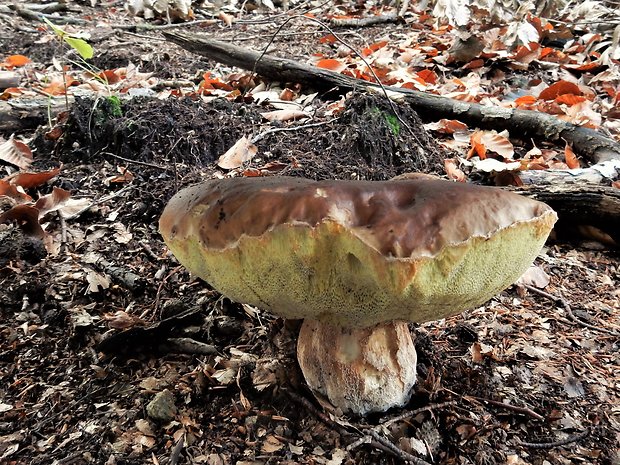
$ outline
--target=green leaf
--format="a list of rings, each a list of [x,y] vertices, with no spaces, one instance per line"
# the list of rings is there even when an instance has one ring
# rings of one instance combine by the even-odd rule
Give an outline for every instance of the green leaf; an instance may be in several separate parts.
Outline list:
[[[61,28],[55,25],[50,21],[47,18],[43,17],[43,21],[49,26],[50,26],[54,33],[62,39],[72,48],[77,51],[82,58],[86,60],[92,58],[94,53],[93,49],[85,40],[73,37],[68,34]]]
[[[89,59],[93,57],[94,53],[93,49],[85,40],[67,36],[65,35],[63,38],[66,43],[78,52],[83,59]]]

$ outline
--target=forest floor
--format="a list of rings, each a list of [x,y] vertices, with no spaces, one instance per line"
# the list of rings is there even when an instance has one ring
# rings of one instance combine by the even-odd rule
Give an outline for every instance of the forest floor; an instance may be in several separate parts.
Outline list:
[[[57,94],[59,70],[67,63],[74,78],[66,108],[64,95],[51,97],[62,109],[22,127],[2,126],[5,141],[14,133],[34,150],[29,170],[39,178],[5,184],[24,188],[2,191],[0,213],[19,203],[47,199],[54,204],[41,219],[45,235],[29,236],[18,224],[33,226],[21,216],[0,225],[0,463],[5,464],[393,464],[414,456],[422,464],[620,464],[620,254],[617,248],[589,239],[551,239],[523,283],[510,287],[483,306],[449,319],[411,326],[418,353],[418,378],[412,400],[405,408],[361,418],[343,416],[316,401],[306,387],[295,358],[296,321],[285,321],[226,299],[181,267],[167,250],[158,232],[158,217],[169,198],[182,187],[202,179],[226,174],[302,176],[317,179],[386,179],[412,170],[444,175],[444,159],[459,156],[430,136],[413,110],[397,104],[401,119],[416,132],[395,134],[385,115],[393,109],[381,97],[356,94],[336,98],[288,85],[303,112],[312,107],[312,119],[266,121],[263,112],[289,108],[226,88],[237,71],[189,53],[166,41],[157,30],[131,30],[143,22],[119,8],[71,3],[62,16],[83,19],[72,30],[88,32],[96,54],[89,62],[99,70],[122,71],[121,83],[96,84],[74,65],[75,53],[34,21],[14,13],[10,24],[0,18],[0,51],[30,58],[19,86],[7,99],[34,100]],[[278,29],[273,14],[249,14],[250,22],[223,21],[186,28],[261,50]],[[306,62],[319,50],[326,55],[336,50],[313,25],[301,24],[274,39],[277,54]],[[407,21],[347,30],[353,46],[402,40],[413,27]],[[257,136],[257,154],[245,163],[235,159],[244,153],[228,152],[229,171],[215,164],[242,136]],[[547,76],[548,68],[512,70],[511,82]],[[442,70],[466,81],[471,71],[455,64]],[[263,82],[263,92],[282,96],[285,87]],[[4,174],[15,177],[11,162],[2,163]],[[205,85],[204,72],[214,73],[212,85]],[[61,188],[72,197],[57,200]]]

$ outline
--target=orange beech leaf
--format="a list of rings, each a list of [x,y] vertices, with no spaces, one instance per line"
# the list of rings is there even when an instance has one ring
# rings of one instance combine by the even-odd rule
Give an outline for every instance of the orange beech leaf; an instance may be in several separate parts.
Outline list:
[[[416,84],[414,82],[410,81],[409,82],[405,82],[400,85],[401,88],[403,88],[415,90],[419,90],[419,86],[416,86]],[[423,82],[421,84],[424,86],[427,84]]]
[[[104,71],[99,72],[98,77],[109,84],[115,84],[122,80],[123,76],[122,76],[118,74],[113,70],[104,70]]]
[[[32,200],[32,197],[22,192],[14,185],[5,180],[0,180],[0,196],[5,196],[10,198],[20,203],[28,202]]]
[[[370,55],[381,48],[385,47],[386,44],[387,46],[388,41],[379,41],[363,49],[361,53],[365,57]]]
[[[518,106],[525,106],[535,104],[537,100],[537,98],[533,96],[529,95],[525,95],[516,99],[515,102]]]
[[[524,63],[529,63],[538,57],[540,52],[540,44],[531,42],[529,45],[529,48],[524,46],[518,46],[515,52],[511,58],[517,61]]]
[[[43,238],[45,233],[39,222],[39,210],[33,206],[23,204],[12,207],[10,210],[0,214],[0,224],[11,221],[15,221],[23,232],[28,235]]]
[[[478,130],[471,134],[470,138],[471,148],[468,153],[466,158],[469,159],[475,155],[476,155],[481,159],[486,159],[486,148],[482,141],[483,131]]]
[[[464,69],[476,69],[480,68],[484,66],[484,60],[482,59],[474,59],[462,67]]]
[[[557,97],[554,101],[555,103],[560,104],[566,104],[571,106],[585,101],[586,97],[582,96],[578,96],[571,93],[572,94],[564,94]]]
[[[593,62],[582,64],[575,63],[573,64],[569,64],[565,65],[565,67],[573,70],[585,72],[590,71],[594,71],[598,69],[603,67],[603,64],[597,61],[593,61]]]
[[[27,189],[40,186],[58,175],[61,170],[61,166],[52,170],[35,173],[18,173],[15,175],[8,178],[11,184]]]
[[[615,181],[610,185],[615,188],[620,189],[620,181]]]
[[[0,95],[0,100],[4,100],[4,101],[8,100],[13,97],[17,97],[23,94],[23,89],[18,87],[11,87],[4,89],[4,90]]]
[[[218,89],[228,91],[232,91],[233,87],[229,84],[222,82],[218,77],[212,78],[212,73],[206,72],[203,76],[203,81],[199,84],[199,89],[204,90]]]
[[[571,169],[575,169],[580,167],[580,164],[574,152],[568,143],[567,143],[565,147],[565,149],[564,153],[566,165]]]
[[[66,74],[66,81],[61,77],[57,77],[53,79],[47,86],[42,88],[41,91],[47,94],[56,96],[65,94],[68,87],[79,84],[79,82],[70,76]]]
[[[434,71],[430,70],[422,70],[416,73],[425,83],[432,84],[436,84],[438,79],[437,75]]]
[[[542,59],[549,55],[554,53],[555,49],[554,49],[550,47],[543,47],[540,51],[539,58]]]
[[[319,43],[324,44],[332,44],[336,42],[336,38],[333,34],[329,34],[325,36],[324,36],[319,39]]]
[[[241,174],[245,177],[260,177],[263,175],[260,169],[254,168],[249,168],[244,170]]]
[[[337,59],[321,59],[314,65],[319,68],[326,69],[336,72],[341,72],[348,66]]]
[[[285,101],[291,101],[295,98],[296,94],[294,91],[289,88],[285,88],[280,94],[279,99]]]
[[[564,80],[560,80],[543,90],[539,95],[539,100],[555,100],[558,96],[566,94],[582,95],[583,94],[579,87],[575,84]]]
[[[23,55],[10,55],[4,59],[4,60],[0,65],[8,69],[12,69],[16,67],[21,67],[31,62],[29,58]]]
[[[523,182],[518,173],[509,170],[505,170],[497,173],[494,177],[494,181],[496,186],[523,186]]]
[[[8,140],[0,144],[0,160],[11,164],[23,169],[28,168],[32,162],[33,158],[31,149],[24,143],[15,139],[11,136]]]
[[[426,129],[436,131],[440,133],[447,134],[453,134],[458,131],[464,131],[467,129],[467,125],[458,120],[442,119],[437,122],[429,123],[424,126]]]

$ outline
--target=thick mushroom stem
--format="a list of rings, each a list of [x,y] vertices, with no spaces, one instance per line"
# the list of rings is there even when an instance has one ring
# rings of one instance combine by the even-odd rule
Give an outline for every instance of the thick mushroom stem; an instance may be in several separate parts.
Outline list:
[[[313,320],[306,319],[302,326],[298,341],[298,360],[306,381],[313,391],[326,397],[336,407],[343,411],[363,415],[372,412],[382,412],[392,407],[402,407],[409,401],[416,378],[417,354],[406,322],[389,322],[368,328],[350,329],[330,325]]]

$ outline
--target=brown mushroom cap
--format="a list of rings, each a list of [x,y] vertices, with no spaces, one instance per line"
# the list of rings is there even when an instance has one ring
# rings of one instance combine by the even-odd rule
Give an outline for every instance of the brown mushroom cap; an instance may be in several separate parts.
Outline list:
[[[388,181],[318,181],[285,177],[213,179],[182,190],[169,203],[160,220],[160,230],[168,246],[183,265],[233,300],[251,304],[286,318],[310,318],[345,327],[365,327],[391,320],[429,321],[449,316],[479,305],[515,281],[535,258],[557,219],[555,212],[543,203],[498,189],[450,182],[426,177]]]

